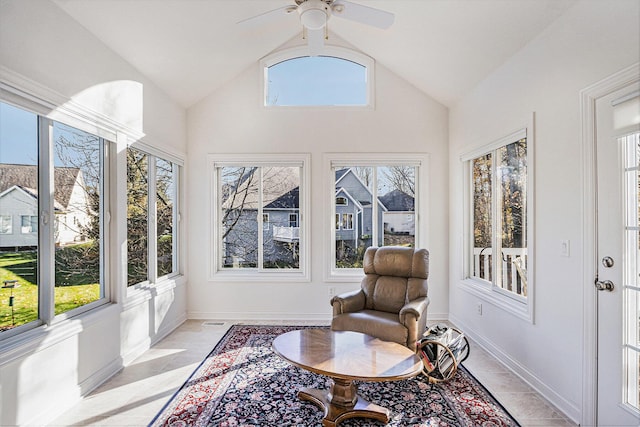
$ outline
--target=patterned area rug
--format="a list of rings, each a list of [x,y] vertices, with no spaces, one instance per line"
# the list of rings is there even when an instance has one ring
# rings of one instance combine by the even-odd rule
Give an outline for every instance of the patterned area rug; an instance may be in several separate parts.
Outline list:
[[[300,387],[329,388],[329,379],[293,366],[276,356],[271,349],[272,340],[280,334],[305,327],[293,326],[254,326],[234,325],[154,419],[149,426],[230,426],[321,426],[323,413],[314,404],[298,400],[297,393]],[[391,382],[358,383],[359,396],[391,410],[391,419],[387,426],[481,426],[485,427],[504,426],[519,426],[514,418],[462,367],[448,383],[430,384],[423,374],[411,379]],[[353,418],[340,423],[341,427],[358,426],[381,426],[382,423],[369,419]]]

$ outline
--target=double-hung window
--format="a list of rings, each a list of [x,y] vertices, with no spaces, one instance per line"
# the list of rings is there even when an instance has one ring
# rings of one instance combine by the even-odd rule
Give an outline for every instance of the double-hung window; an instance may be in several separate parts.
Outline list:
[[[483,295],[498,301],[502,306],[527,318],[531,318],[530,304],[531,290],[531,244],[532,228],[531,216],[532,208],[531,185],[532,181],[531,166],[531,139],[525,128],[461,158],[466,164],[468,199],[466,205],[468,226],[466,282]]]
[[[163,278],[178,274],[178,223],[179,219],[178,208],[178,190],[180,165],[177,160],[168,158],[162,154],[151,154],[141,149],[128,147],[127,152],[127,234],[128,286],[149,283],[156,283]]]
[[[23,330],[81,313],[108,301],[108,290],[105,277],[108,263],[105,242],[107,234],[105,216],[108,198],[107,153],[111,143],[97,135],[0,101],[0,217],[3,223],[0,238],[0,300],[11,302],[0,304],[0,337],[15,335]]]
[[[212,253],[212,279],[239,280],[248,276],[258,280],[270,280],[277,276],[279,280],[308,280],[307,255],[308,251],[306,211],[308,203],[308,170],[309,156],[305,154],[275,155],[211,155],[210,162],[212,181],[211,202],[213,222],[211,253]]]

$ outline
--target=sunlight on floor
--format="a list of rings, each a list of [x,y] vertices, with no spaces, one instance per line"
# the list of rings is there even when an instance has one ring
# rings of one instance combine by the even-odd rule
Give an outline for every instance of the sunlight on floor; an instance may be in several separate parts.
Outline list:
[[[84,399],[69,411],[54,421],[50,426],[146,426],[210,352],[231,326],[232,322],[223,323],[211,321],[189,320]],[[510,372],[494,358],[472,342],[470,356],[463,364],[500,402],[524,426],[571,426],[575,425],[525,383]],[[235,322],[247,324],[305,324],[305,322]]]

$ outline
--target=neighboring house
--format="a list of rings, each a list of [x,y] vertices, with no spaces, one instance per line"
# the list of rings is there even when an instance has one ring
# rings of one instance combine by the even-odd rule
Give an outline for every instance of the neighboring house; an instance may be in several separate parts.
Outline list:
[[[291,168],[265,168],[263,175],[262,215],[263,227],[263,257],[265,264],[278,263],[285,265],[294,265],[298,263],[299,240],[299,178]],[[235,189],[223,188],[226,198],[222,208],[224,226],[224,266],[257,266],[258,248],[258,241],[256,237],[258,230],[257,217],[259,193],[253,189],[256,185],[256,169],[251,169],[238,179],[242,182]],[[371,246],[372,224],[372,193],[352,169],[337,170],[335,185],[336,209],[335,220],[337,250],[343,252],[355,251],[359,246]],[[387,211],[385,205],[378,199],[378,229],[383,231],[383,217]],[[380,232],[378,245],[383,245],[383,236]]]
[[[263,171],[262,188],[262,200],[263,241],[264,261],[267,267],[287,266],[296,265],[298,261],[299,229],[299,177],[294,168],[265,167]],[[245,172],[236,188],[229,186],[224,187],[225,200],[222,206],[223,223],[224,265],[228,267],[241,265],[247,267],[256,267],[258,260],[258,240],[256,236],[258,232],[257,214],[260,201],[260,196],[257,183],[258,179],[257,168],[251,168]]]
[[[411,236],[415,236],[415,198],[400,190],[396,189],[384,195],[379,197],[380,201],[386,206],[387,210],[383,215],[384,228],[385,233],[396,234],[406,234]]]
[[[8,248],[35,247],[38,243],[38,226],[39,222],[37,180],[37,166],[33,165],[0,164],[0,248]],[[54,191],[55,241],[56,245],[62,246],[85,241],[87,237],[85,232],[90,222],[90,217],[89,213],[90,205],[82,173],[79,168],[57,167],[54,170]]]
[[[347,168],[336,171],[335,191],[336,221],[336,245],[339,252],[348,248],[355,250],[360,246],[372,246],[373,222],[372,218],[373,212],[373,194],[357,175],[353,169]],[[378,208],[377,224],[378,230],[383,230],[383,215],[388,210],[378,197]],[[379,233],[377,246],[383,246],[383,233]]]

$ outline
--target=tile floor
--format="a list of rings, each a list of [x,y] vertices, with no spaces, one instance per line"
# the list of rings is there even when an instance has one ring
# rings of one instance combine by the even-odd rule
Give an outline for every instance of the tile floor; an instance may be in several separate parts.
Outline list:
[[[189,320],[80,402],[74,407],[54,421],[50,426],[146,426],[228,330],[230,324],[207,325],[201,320]],[[524,426],[570,426],[575,425],[525,383],[509,371],[488,353],[471,342],[471,355],[464,365],[503,405]]]

